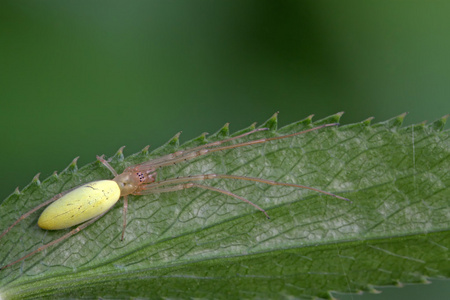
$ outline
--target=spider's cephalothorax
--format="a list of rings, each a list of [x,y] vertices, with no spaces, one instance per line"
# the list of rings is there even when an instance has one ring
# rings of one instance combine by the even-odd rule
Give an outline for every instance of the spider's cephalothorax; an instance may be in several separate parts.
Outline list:
[[[140,190],[140,185],[147,184],[155,182],[156,174],[155,169],[150,169],[143,171],[138,170],[137,167],[132,167],[125,168],[124,172],[116,176],[113,180],[118,184],[121,191],[121,196],[125,196],[128,195],[133,194]]]

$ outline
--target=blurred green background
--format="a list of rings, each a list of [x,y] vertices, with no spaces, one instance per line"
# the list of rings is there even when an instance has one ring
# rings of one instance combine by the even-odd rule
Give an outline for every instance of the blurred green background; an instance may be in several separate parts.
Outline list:
[[[319,118],[344,110],[343,124],[357,122],[372,116],[381,121],[409,111],[405,124],[435,120],[450,112],[450,2],[440,1],[199,1],[0,1],[0,156],[1,176],[0,199],[4,199],[18,186],[22,189],[39,171],[43,180],[55,170],[62,171],[77,155],[81,166],[94,160],[96,154],[112,155],[121,145],[128,145],[124,154],[131,154],[150,143],[154,149],[179,131],[183,129],[182,142],[205,132],[214,132],[229,121],[233,132],[256,121],[263,122],[275,112],[280,110],[280,124],[286,125],[314,113]],[[450,284],[445,281],[438,281],[428,286],[386,289],[382,296],[353,296],[353,299],[434,299],[450,293]]]

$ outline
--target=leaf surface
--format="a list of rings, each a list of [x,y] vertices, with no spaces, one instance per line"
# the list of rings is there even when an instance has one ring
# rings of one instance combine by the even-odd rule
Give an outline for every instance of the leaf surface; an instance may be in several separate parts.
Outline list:
[[[5,299],[42,297],[111,298],[125,297],[174,298],[331,298],[336,294],[365,291],[375,292],[374,286],[398,285],[404,283],[424,283],[431,277],[449,278],[450,218],[450,142],[448,130],[443,130],[446,117],[432,123],[401,127],[404,114],[390,120],[372,125],[370,120],[355,124],[324,129],[291,138],[206,155],[158,170],[158,179],[209,173],[249,176],[314,187],[352,199],[351,203],[309,190],[229,179],[212,179],[202,183],[232,192],[252,201],[266,210],[272,219],[267,220],[261,212],[240,200],[212,191],[192,188],[176,192],[129,197],[128,222],[124,241],[120,240],[122,228],[122,201],[97,222],[70,238],[0,272],[0,296]],[[22,214],[58,193],[93,180],[112,178],[110,172],[98,161],[78,169],[74,161],[64,171],[41,182],[36,178],[22,191],[14,193],[0,205],[0,231],[4,230]],[[38,212],[21,222],[0,241],[0,265],[4,265],[61,236],[69,231],[44,231],[36,225]],[[150,153],[146,149],[125,159],[120,149],[112,158],[111,164],[119,173],[126,167],[181,149],[186,149],[228,137],[228,125],[207,138],[203,135],[179,147],[177,135],[165,145]],[[276,115],[261,126],[272,129],[246,137],[243,141],[292,133],[314,126],[339,121],[340,113],[314,123],[308,118],[277,130]]]

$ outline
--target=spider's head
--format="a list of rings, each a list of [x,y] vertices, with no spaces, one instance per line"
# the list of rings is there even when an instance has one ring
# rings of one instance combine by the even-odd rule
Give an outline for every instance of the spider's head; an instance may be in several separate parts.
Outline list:
[[[137,190],[139,186],[143,184],[147,184],[151,183],[155,181],[156,173],[152,172],[155,170],[148,170],[144,172],[136,169],[138,168],[129,167],[122,173],[116,176],[113,180],[118,184],[121,191],[121,196],[125,196],[133,193]]]

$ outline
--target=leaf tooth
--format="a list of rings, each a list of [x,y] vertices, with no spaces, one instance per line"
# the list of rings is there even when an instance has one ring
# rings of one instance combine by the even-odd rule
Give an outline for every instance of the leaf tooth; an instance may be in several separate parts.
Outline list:
[[[153,156],[154,155],[159,155],[159,153],[167,153],[174,150],[179,147],[179,138],[182,132],[183,131],[181,131],[177,133],[170,139],[165,143],[151,152]]]
[[[206,136],[210,134],[208,132],[204,132],[197,137],[192,140],[195,142],[206,143]]]
[[[17,202],[20,197],[20,196],[24,193],[19,190],[19,187],[16,187],[16,188],[13,193],[12,193],[5,199],[3,203],[5,203],[11,201],[13,203]],[[26,190],[30,185],[28,185],[22,190]]]
[[[287,125],[282,127],[283,132],[289,132],[300,131],[310,127],[310,125],[314,122],[312,122],[314,115],[315,114],[312,114],[310,115],[304,119],[301,120]]]
[[[403,123],[405,117],[408,113],[404,112],[406,113],[400,114],[400,115],[382,122],[372,125],[372,127],[376,128],[379,127],[384,127],[390,129],[394,129],[400,127]]]
[[[124,159],[123,151],[125,147],[126,146],[123,146],[119,148],[116,152],[109,160],[110,161],[123,161]]]
[[[150,145],[148,145],[144,147],[140,152],[142,155],[147,155],[149,152]]]
[[[206,144],[208,141],[209,140],[205,137],[210,133],[206,132],[203,132],[202,134],[198,136],[193,139],[182,144],[182,148],[187,149],[195,147]]]
[[[401,288],[404,287],[404,284],[398,280],[396,280],[394,284],[394,286]]]
[[[236,132],[232,133],[232,136],[234,136],[246,133],[255,129],[256,128],[256,124],[258,123],[255,122],[253,123],[249,126]],[[259,128],[266,127],[262,125],[261,125],[257,127]]]
[[[31,183],[39,186],[41,185],[41,183],[39,179],[40,173],[37,173],[33,178]]]
[[[178,147],[179,145],[179,138],[182,132],[181,130],[180,132],[179,132],[172,137],[166,144],[171,146]]]
[[[417,124],[417,126],[422,127],[424,127],[427,123],[429,121],[425,120]]]
[[[19,187],[16,187],[16,188],[13,193],[13,195],[17,195],[17,196],[21,194],[20,189],[19,191]]]
[[[329,291],[324,295],[326,299],[333,300],[339,300],[333,296],[331,291]]]
[[[203,132],[202,134],[189,141],[188,141],[181,146],[185,149],[186,149],[194,147],[208,143],[207,142],[206,135],[210,134],[206,132]]]
[[[218,134],[219,136],[219,132],[223,137],[228,137],[230,133],[229,132],[229,127],[230,123],[228,122],[219,130]]]
[[[340,111],[342,112],[339,112],[334,115],[336,119],[337,124],[339,122],[341,117],[343,116],[345,112],[344,111]],[[336,122],[331,122],[334,123]]]
[[[277,130],[278,126],[278,116],[279,112],[276,112],[266,121],[262,124],[261,123],[260,128],[269,128],[269,130],[273,131]]]
[[[355,294],[359,295],[363,295],[364,293],[364,291],[360,289],[359,289],[355,291]]]
[[[335,114],[322,119],[315,122],[313,123],[316,125],[326,124],[331,123],[339,123],[339,122],[341,118],[344,113],[345,112],[339,112]]]
[[[408,113],[406,112],[404,113],[403,113],[398,116],[391,119],[391,124],[390,124],[392,128],[395,127],[400,127],[403,123],[405,118]]]
[[[46,184],[48,187],[48,184],[52,184],[58,181],[59,180],[59,176],[57,171],[54,171],[49,177],[45,178],[42,182],[42,184]]]
[[[316,115],[312,114],[310,115],[304,119],[299,122],[306,124],[304,125],[308,125],[312,123],[314,121],[312,121],[314,116]]]
[[[72,161],[61,173],[73,173],[77,172],[78,168],[77,163],[78,158],[79,160],[79,156],[77,157],[75,157]]]
[[[382,291],[375,289],[372,285],[368,285],[370,286],[367,286],[367,291],[372,294],[380,294],[381,292]]]
[[[433,129],[437,131],[442,131],[444,128],[447,120],[450,116],[450,114],[448,114],[431,123],[429,126]]]
[[[229,137],[230,132],[229,131],[229,127],[230,123],[225,123],[219,130],[211,135],[210,134],[210,138],[224,139],[225,138]]]
[[[370,117],[366,119],[361,122],[362,125],[367,126],[371,126],[372,120],[374,120],[374,117]]]
[[[431,284],[432,282],[428,280],[428,278],[424,276],[421,276],[419,280],[419,283],[424,284]]]

